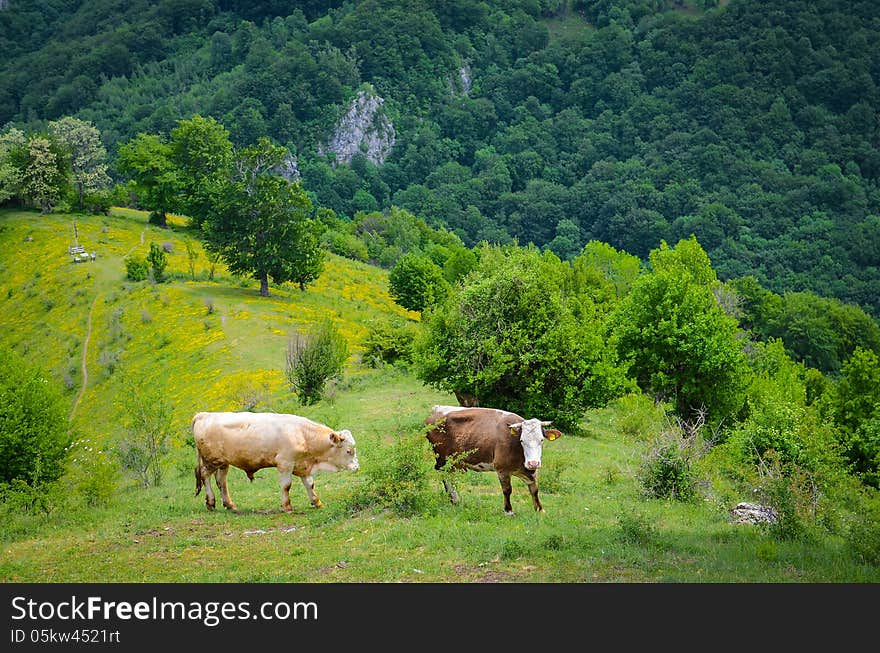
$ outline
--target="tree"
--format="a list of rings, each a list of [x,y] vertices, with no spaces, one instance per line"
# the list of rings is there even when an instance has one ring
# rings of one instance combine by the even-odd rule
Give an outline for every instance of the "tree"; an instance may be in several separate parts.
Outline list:
[[[22,170],[15,162],[13,154],[17,151],[22,151],[27,141],[25,134],[20,130],[13,127],[0,135],[0,205],[19,194]]]
[[[9,348],[0,346],[0,483],[7,483],[19,480],[33,486],[43,482],[53,481],[61,477],[67,448],[71,441],[64,401],[59,390],[39,368],[30,366],[22,357]]]
[[[199,253],[195,243],[191,238],[184,238],[184,245],[186,253],[188,265],[190,273],[192,279],[195,280],[195,264],[199,257]]]
[[[695,420],[705,411],[708,423],[718,425],[723,419],[737,415],[743,405],[747,380],[747,366],[735,319],[726,315],[714,298],[713,287],[717,280],[707,255],[693,236],[671,248],[664,242],[650,253],[651,270],[635,281],[629,294],[621,301],[611,318],[611,333],[620,357],[628,361],[631,373],[642,390],[651,394],[658,400],[669,401],[683,421]]]
[[[151,221],[163,227],[167,225],[167,214],[174,206],[181,186],[178,169],[171,159],[171,147],[158,135],[139,133],[135,138],[120,146],[117,161],[117,166],[121,172],[132,175],[140,205],[152,211]]]
[[[101,140],[100,132],[91,123],[72,117],[65,117],[49,123],[50,134],[68,154],[73,185],[77,193],[79,210],[83,209],[85,193],[97,191],[110,186],[111,180],[107,172],[107,152]]]
[[[313,257],[304,256],[304,251],[315,245],[307,236],[310,232],[311,201],[298,182],[290,182],[276,172],[286,155],[286,148],[275,146],[265,137],[257,143],[236,153],[229,177],[219,181],[213,193],[209,212],[203,225],[207,249],[220,255],[232,273],[251,275],[260,282],[260,295],[269,296],[269,279],[278,284],[296,280],[302,285],[314,274]]]
[[[58,146],[45,137],[33,134],[28,140],[20,155],[23,159],[23,165],[20,165],[21,173],[21,195],[40,209],[41,214],[48,213],[61,197],[67,180],[67,161]]]
[[[209,194],[206,189],[222,175],[226,174],[232,161],[233,147],[226,128],[211,117],[205,118],[197,114],[190,120],[179,120],[177,126],[170,132],[169,155],[178,172],[180,187],[179,210],[189,216],[193,224],[200,227],[208,210]]]
[[[427,257],[409,252],[400,258],[389,273],[389,287],[391,296],[395,302],[408,310],[417,311],[423,311],[429,306],[442,299],[448,291],[449,286],[444,277],[442,269]]]
[[[321,244],[321,237],[325,229],[320,221],[309,218],[300,221],[297,226],[295,239],[298,246],[292,251],[289,262],[291,271],[290,280],[298,284],[301,291],[305,291],[307,285],[315,281],[320,275],[323,270],[325,258],[325,251]]]
[[[476,397],[479,404],[513,411],[525,417],[552,420],[561,429],[577,429],[584,412],[623,392],[627,383],[614,351],[605,344],[604,310],[585,296],[563,292],[563,280],[568,274],[567,265],[551,253],[542,254],[535,248],[483,246],[477,267],[447,299],[422,314],[423,327],[414,344],[416,373],[423,382],[442,390]]]

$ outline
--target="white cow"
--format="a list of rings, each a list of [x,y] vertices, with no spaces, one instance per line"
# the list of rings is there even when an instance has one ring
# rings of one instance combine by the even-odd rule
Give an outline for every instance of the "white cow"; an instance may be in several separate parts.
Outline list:
[[[357,471],[359,467],[353,435],[347,430],[337,431],[301,416],[279,413],[225,412],[199,412],[192,419],[192,430],[198,454],[195,470],[196,496],[205,487],[207,509],[214,510],[216,500],[209,480],[214,474],[224,507],[236,511],[227,487],[227,473],[230,465],[244,470],[251,482],[255,471],[273,466],[278,470],[282,496],[282,509],[291,513],[289,492],[294,474],[301,479],[312,505],[320,508],[323,504],[315,492],[313,475],[318,471]]]

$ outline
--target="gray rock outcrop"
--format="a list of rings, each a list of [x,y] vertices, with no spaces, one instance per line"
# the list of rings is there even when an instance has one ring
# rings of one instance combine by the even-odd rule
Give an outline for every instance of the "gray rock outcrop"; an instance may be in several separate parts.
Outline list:
[[[393,125],[381,109],[384,100],[369,89],[359,91],[346,112],[339,121],[329,142],[317,149],[320,154],[335,154],[336,163],[349,163],[356,153],[362,152],[368,160],[377,165],[381,165],[394,146],[396,135]]]
[[[735,508],[730,511],[735,523],[754,524],[758,524],[763,523],[772,524],[776,523],[778,517],[776,512],[772,507],[744,502],[740,502]]]

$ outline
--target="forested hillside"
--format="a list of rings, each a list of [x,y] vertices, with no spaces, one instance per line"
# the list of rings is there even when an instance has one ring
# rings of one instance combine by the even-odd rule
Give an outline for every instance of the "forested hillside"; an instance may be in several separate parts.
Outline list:
[[[388,0],[304,2],[81,0],[77,2],[10,0],[0,12],[0,125],[33,132],[66,115],[92,122],[100,131],[113,163],[120,146],[140,133],[167,134],[179,121],[199,114],[219,120],[239,147],[265,136],[295,152],[304,188],[317,204],[345,218],[395,205],[457,233],[468,247],[480,241],[534,243],[571,259],[593,238],[643,258],[664,239],[672,244],[695,233],[722,280],[751,275],[774,293],[806,290],[860,305],[876,317],[880,312],[880,131],[878,123],[880,64],[880,5],[872,0],[733,0],[729,2],[670,0]],[[368,151],[338,159],[329,148],[337,124],[358,94],[381,99],[376,104],[392,146],[380,161]],[[127,179],[110,165],[117,182]]]

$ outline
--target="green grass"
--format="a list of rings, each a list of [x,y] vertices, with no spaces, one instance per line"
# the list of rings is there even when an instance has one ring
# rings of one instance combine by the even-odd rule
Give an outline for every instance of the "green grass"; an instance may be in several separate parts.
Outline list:
[[[513,517],[503,515],[500,487],[494,474],[469,472],[455,475],[462,501],[453,507],[443,493],[440,473],[429,469],[425,486],[426,510],[404,515],[369,499],[371,473],[389,463],[396,443],[409,437],[422,443],[421,423],[433,403],[454,403],[452,396],[425,387],[405,369],[372,370],[358,363],[359,343],[370,320],[388,314],[408,315],[388,298],[385,272],[333,256],[319,281],[304,294],[294,287],[271,288],[272,298],[259,298],[256,282],[237,279],[218,269],[215,281],[207,281],[203,257],[194,280],[189,277],[182,241],[187,232],[179,222],[166,231],[148,225],[141,212],[114,210],[109,217],[76,217],[80,242],[99,253],[95,263],[71,264],[63,253],[72,239],[71,216],[0,212],[0,340],[42,363],[60,385],[68,375],[71,410],[82,388],[81,362],[90,310],[92,327],[86,359],[88,382],[71,420],[76,433],[91,449],[81,448],[49,514],[5,510],[0,517],[0,579],[4,582],[542,582],[775,583],[880,581],[879,568],[860,563],[840,537],[829,535],[807,541],[777,541],[764,529],[731,523],[727,504],[708,494],[692,504],[642,499],[635,474],[656,416],[637,402],[619,402],[585,417],[585,437],[567,436],[547,444],[539,483],[546,514],[535,514],[525,484],[513,479]],[[203,494],[194,497],[194,449],[186,427],[195,411],[235,409],[247,390],[260,395],[256,409],[295,412],[355,434],[362,469],[356,473],[317,474],[315,486],[326,507],[312,509],[300,484],[290,490],[294,513],[281,512],[276,470],[260,470],[251,484],[241,470],[230,470],[229,489],[241,512],[206,511]],[[125,378],[160,385],[173,404],[176,432],[172,449],[164,458],[162,485],[145,489],[119,473],[112,452],[126,426],[120,396]],[[286,335],[328,313],[337,320],[353,351],[343,380],[318,405],[301,406],[287,388],[282,375]],[[172,243],[169,284],[126,283],[122,258],[129,251],[145,253],[150,241]],[[89,506],[82,492],[100,457],[117,476],[110,501]],[[104,351],[119,353],[113,373],[101,362]]]

